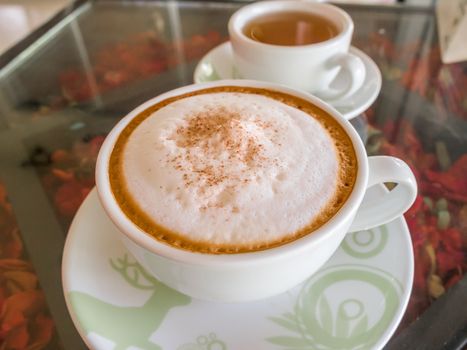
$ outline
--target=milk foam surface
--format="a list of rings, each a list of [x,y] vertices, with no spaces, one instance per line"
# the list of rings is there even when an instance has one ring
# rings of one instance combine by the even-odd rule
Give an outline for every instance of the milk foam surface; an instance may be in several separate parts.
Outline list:
[[[307,226],[322,210],[336,191],[339,160],[332,139],[322,125],[308,114],[266,96],[237,92],[219,92],[192,96],[178,100],[158,110],[139,124],[128,139],[123,152],[123,175],[129,192],[142,211],[156,223],[192,241],[208,242],[216,244],[242,245],[273,242],[284,238]]]

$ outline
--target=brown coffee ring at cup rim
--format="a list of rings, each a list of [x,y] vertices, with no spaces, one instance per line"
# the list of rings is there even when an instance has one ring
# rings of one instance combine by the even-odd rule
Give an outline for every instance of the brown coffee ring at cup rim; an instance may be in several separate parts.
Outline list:
[[[218,86],[198,90],[171,97],[158,102],[139,113],[126,125],[118,137],[112,150],[109,161],[109,182],[115,201],[128,219],[145,233],[158,241],[173,247],[193,252],[211,254],[226,254],[247,253],[269,249],[286,244],[312,233],[331,219],[342,207],[352,192],[355,184],[358,170],[357,158],[353,144],[349,136],[341,125],[330,114],[311,102],[290,94],[270,89],[236,86]],[[254,244],[230,246],[226,244],[218,245],[208,242],[191,240],[180,234],[172,231],[153,221],[138,205],[127,190],[121,160],[124,147],[132,132],[147,118],[160,109],[178,100],[192,96],[209,93],[220,93],[223,92],[231,92],[256,94],[272,98],[285,104],[303,111],[319,122],[329,133],[339,156],[339,177],[337,189],[325,208],[321,210],[318,218],[313,218],[311,223],[305,227],[293,233],[271,242]],[[115,172],[110,169],[117,169]]]

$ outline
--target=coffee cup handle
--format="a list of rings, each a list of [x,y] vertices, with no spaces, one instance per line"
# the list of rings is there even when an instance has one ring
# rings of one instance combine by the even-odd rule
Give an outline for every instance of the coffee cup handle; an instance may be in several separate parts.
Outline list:
[[[337,66],[344,70],[349,77],[347,85],[343,88],[330,88],[318,92],[317,96],[327,101],[338,100],[344,100],[353,95],[356,91],[362,87],[366,74],[366,69],[362,60],[351,53],[341,53],[332,57],[327,63],[328,67],[331,69]]]
[[[401,215],[410,208],[417,196],[417,185],[415,177],[409,166],[404,162],[398,158],[386,156],[374,156],[368,158],[369,164],[369,177],[367,189],[375,185],[389,182],[398,184],[395,188],[385,193],[383,197],[376,200],[371,200],[364,198],[350,227],[349,232],[359,231],[369,229],[389,222]]]

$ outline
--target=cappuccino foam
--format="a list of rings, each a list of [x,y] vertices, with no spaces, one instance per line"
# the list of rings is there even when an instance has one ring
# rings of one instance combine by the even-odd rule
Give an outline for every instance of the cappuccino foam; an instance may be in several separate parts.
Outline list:
[[[348,137],[343,130],[337,136],[330,132],[329,123],[334,119],[322,120],[323,111],[316,117],[308,110],[295,107],[296,98],[280,93],[267,94],[256,89],[231,87],[230,89],[220,88],[183,95],[153,106],[134,119],[121,134],[112,154],[110,169],[120,169],[110,173],[112,188],[118,203],[129,218],[146,232],[167,243],[189,250],[214,253],[242,252],[267,248],[295,239],[317,228],[332,217],[347,197],[355,180],[356,164],[354,152]],[[342,134],[347,137],[347,146],[342,149]],[[349,160],[354,171],[346,175]]]

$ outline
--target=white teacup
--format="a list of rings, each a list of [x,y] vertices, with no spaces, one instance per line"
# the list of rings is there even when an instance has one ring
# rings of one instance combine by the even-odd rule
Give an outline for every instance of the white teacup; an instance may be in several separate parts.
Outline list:
[[[336,110],[312,95],[285,87],[265,82],[242,80],[226,80],[182,87],[153,98],[132,111],[116,125],[107,137],[99,153],[96,171],[96,182],[99,198],[107,214],[119,229],[119,237],[127,248],[144,267],[157,278],[172,288],[196,298],[227,302],[240,302],[261,299],[287,291],[312,275],[327,261],[340,245],[347,232],[366,229],[389,222],[405,212],[415,200],[417,189],[415,178],[409,167],[401,160],[391,157],[368,157],[362,142],[352,125],[339,114]],[[357,169],[355,183],[346,201],[331,219],[311,233],[289,243],[258,251],[244,253],[212,254],[188,251],[162,242],[147,234],[126,216],[115,199],[109,179],[109,160],[115,144],[122,130],[139,114],[155,104],[172,97],[212,87],[235,86],[250,87],[282,92],[308,101],[325,111],[340,124],[350,139],[356,155]],[[364,196],[368,187],[386,182],[396,182],[397,186],[376,202],[364,201]],[[181,211],[178,215],[185,215]]]
[[[363,84],[365,77],[365,67],[360,58],[348,52],[350,45],[354,27],[351,17],[344,11],[332,5],[312,2],[311,1],[281,0],[279,1],[263,1],[244,6],[231,16],[228,26],[229,34],[233,52],[235,66],[242,78],[266,81],[282,84],[314,94],[326,100],[344,99],[354,94]],[[243,30],[246,25],[259,16],[279,13],[284,11],[307,12],[323,17],[333,23],[338,29],[338,34],[328,40],[312,44],[293,46],[283,46],[264,43],[254,40],[247,36]],[[332,88],[332,82],[342,69],[348,76],[348,85],[341,89]]]

